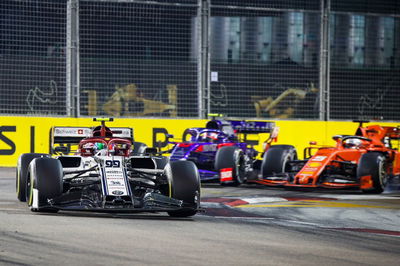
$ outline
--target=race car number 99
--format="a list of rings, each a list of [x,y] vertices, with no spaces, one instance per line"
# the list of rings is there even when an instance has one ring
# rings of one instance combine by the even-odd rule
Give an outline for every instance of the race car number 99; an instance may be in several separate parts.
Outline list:
[[[106,160],[105,163],[105,167],[119,168],[120,166],[120,161],[116,160]]]

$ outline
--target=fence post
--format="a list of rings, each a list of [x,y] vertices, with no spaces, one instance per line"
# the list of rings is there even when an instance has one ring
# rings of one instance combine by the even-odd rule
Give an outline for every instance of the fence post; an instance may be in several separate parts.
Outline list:
[[[67,116],[72,117],[78,117],[80,112],[79,107],[79,0],[68,0],[67,4],[67,8],[66,43],[67,43],[66,56],[67,63],[66,68],[66,100]]]
[[[320,29],[321,33],[320,44],[320,69],[319,78],[320,88],[319,103],[320,101],[319,110],[319,119],[325,121],[329,120],[330,115],[329,114],[330,109],[329,104],[330,98],[330,52],[329,27],[330,5],[330,0],[321,0],[321,25]]]
[[[207,115],[210,111],[210,65],[209,42],[210,36],[209,32],[210,18],[210,0],[200,0],[200,10],[200,42],[201,44],[200,51],[201,49],[199,63],[200,61],[200,78],[198,100],[199,98],[199,118],[207,118]]]

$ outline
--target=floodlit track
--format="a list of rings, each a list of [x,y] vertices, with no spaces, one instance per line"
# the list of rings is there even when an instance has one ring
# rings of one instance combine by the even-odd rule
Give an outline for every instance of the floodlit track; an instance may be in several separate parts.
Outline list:
[[[310,191],[275,188],[268,188],[256,185],[244,185],[240,187],[222,187],[216,184],[202,185],[202,204],[204,212],[191,218],[179,219],[171,218],[165,214],[104,214],[73,212],[61,212],[57,214],[31,213],[25,204],[17,201],[15,191],[15,168],[0,168],[0,265],[322,265],[398,265],[400,260],[400,193],[396,184],[390,187],[389,192],[379,195],[366,195],[356,190],[339,191],[325,190]]]

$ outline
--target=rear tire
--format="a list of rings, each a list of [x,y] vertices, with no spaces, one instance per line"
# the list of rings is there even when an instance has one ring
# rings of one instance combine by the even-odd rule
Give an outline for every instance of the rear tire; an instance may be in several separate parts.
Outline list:
[[[226,146],[222,147],[217,151],[215,159],[215,169],[218,171],[225,168],[231,168],[233,169],[232,173],[233,181],[232,185],[237,186],[241,184],[245,181],[246,176],[244,156],[243,151],[239,148],[235,146]]]
[[[261,172],[263,177],[267,177],[272,176],[276,174],[285,173],[289,171],[289,166],[288,162],[297,159],[297,153],[295,147],[291,145],[273,145],[265,152],[263,158],[261,168]]]
[[[198,170],[196,166],[193,162],[189,161],[175,161],[170,163],[165,167],[170,168],[167,171],[169,182],[170,189],[169,190],[169,196],[175,199],[182,200],[184,208],[179,210],[173,211],[169,211],[168,214],[173,217],[187,217],[192,216],[196,214],[200,205],[200,182]]]
[[[359,162],[357,169],[357,177],[359,181],[362,176],[366,176],[371,175],[372,180],[373,184],[372,183],[373,189],[362,189],[363,192],[366,193],[378,194],[383,192],[388,180],[388,175],[386,171],[386,160],[385,156],[381,153],[375,152],[368,152],[370,153],[363,154]]]
[[[32,160],[36,158],[42,157],[46,157],[50,156],[48,154],[38,153],[26,153],[21,155],[18,159],[16,174],[16,191],[18,200],[22,202],[26,202],[27,179],[29,165]]]
[[[63,189],[63,172],[61,163],[59,160],[51,158],[36,158],[30,163],[28,171],[28,184],[27,197],[28,205],[32,211],[47,212],[57,212],[57,209],[48,206],[47,200],[58,197],[58,196],[62,195]]]

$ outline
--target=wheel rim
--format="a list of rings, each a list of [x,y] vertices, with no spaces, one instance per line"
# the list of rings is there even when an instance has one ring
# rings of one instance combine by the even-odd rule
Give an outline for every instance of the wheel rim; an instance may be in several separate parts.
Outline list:
[[[284,173],[288,172],[288,166],[289,166],[288,162],[293,160],[294,156],[293,152],[291,150],[284,158],[282,165],[282,173]]]
[[[243,183],[244,179],[245,171],[244,159],[240,150],[237,150],[235,154],[236,160],[235,159],[236,163],[235,171],[236,173],[236,179],[238,183]]]
[[[200,206],[200,195],[199,191],[197,191],[195,192],[194,201],[194,202],[197,210]]]
[[[31,180],[31,177],[29,176],[28,175],[27,180],[26,193],[26,197],[28,204],[28,206],[31,206],[32,205],[33,197],[33,188]]]
[[[383,190],[386,185],[387,181],[386,167],[385,163],[385,159],[381,157],[380,159],[379,166],[379,181],[382,188]]]

